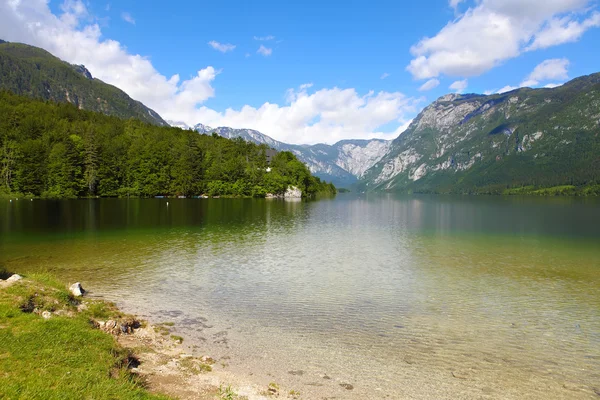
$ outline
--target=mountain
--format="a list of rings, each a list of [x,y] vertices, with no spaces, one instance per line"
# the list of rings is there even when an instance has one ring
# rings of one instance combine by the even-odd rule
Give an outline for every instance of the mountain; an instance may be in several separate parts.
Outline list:
[[[339,187],[349,186],[357,182],[369,168],[379,161],[388,151],[392,142],[378,139],[368,140],[344,140],[332,145],[323,144],[309,145],[296,145],[280,142],[260,132],[249,129],[236,129],[225,127],[213,128],[202,124],[198,124],[193,127],[198,132],[204,134],[216,133],[221,136],[231,139],[240,137],[247,141],[259,144],[265,144],[279,151],[290,151],[296,155],[298,159],[307,165],[312,173],[320,178],[333,183]],[[179,122],[169,122],[174,126],[184,126]]]
[[[98,112],[127,119],[132,117],[159,126],[169,126],[166,122],[154,111],[145,106],[140,102],[134,100],[121,90],[98,79],[92,77],[91,73],[82,65],[72,65],[61,60],[43,49],[23,44],[0,41],[0,90],[8,90],[16,94],[28,96],[39,99],[71,103],[81,109]]]
[[[575,79],[555,89],[538,89],[522,88],[506,93],[487,96],[471,94],[466,95],[452,94],[441,97],[422,111],[405,132],[392,142],[388,153],[364,174],[360,185],[366,190],[382,189],[409,192],[468,193],[540,193],[540,189],[554,187],[549,193],[572,192],[576,187],[599,191],[600,171],[600,73]]]

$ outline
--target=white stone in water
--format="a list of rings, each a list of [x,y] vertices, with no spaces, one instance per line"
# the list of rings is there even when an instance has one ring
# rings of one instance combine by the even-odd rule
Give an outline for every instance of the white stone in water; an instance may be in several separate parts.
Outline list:
[[[17,274],[14,274],[5,281],[7,282],[15,282],[21,280],[22,278],[21,276]]]
[[[85,291],[79,282],[72,284],[69,289],[72,294],[77,297],[82,297],[85,292]]]
[[[291,187],[288,187],[284,195],[284,198],[301,198],[302,196],[302,191],[298,188],[294,186],[289,186]]]

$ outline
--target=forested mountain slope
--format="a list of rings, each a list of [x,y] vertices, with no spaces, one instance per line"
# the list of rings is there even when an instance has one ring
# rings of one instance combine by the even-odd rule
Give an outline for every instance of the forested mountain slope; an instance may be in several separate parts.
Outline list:
[[[156,112],[145,106],[140,102],[132,99],[124,92],[116,87],[94,78],[84,66],[68,64],[43,49],[19,43],[0,42],[0,89],[8,90],[16,94],[25,95],[39,99],[70,103],[81,109],[100,112],[126,119],[132,117],[155,125],[164,126],[168,125]]]
[[[205,194],[213,195],[264,197],[266,193],[282,193],[291,185],[299,187],[307,197],[318,192],[332,194],[336,192],[334,187],[311,175],[309,169],[290,152],[280,152],[272,159],[269,171],[265,154],[267,146],[250,143],[241,139],[231,140],[214,135],[200,135],[193,131],[169,127],[160,127],[132,119],[127,120],[79,109],[72,104],[45,102],[0,91],[0,192],[58,198],[93,196],[136,196],[181,195],[189,196]]]
[[[600,92],[600,73],[575,79],[559,87],[551,89],[535,89],[523,88],[506,93],[487,96],[454,94],[443,96],[422,111],[405,132],[393,141],[389,153],[365,174],[361,187],[366,190],[390,190],[406,192],[465,193],[481,193],[600,194]]]

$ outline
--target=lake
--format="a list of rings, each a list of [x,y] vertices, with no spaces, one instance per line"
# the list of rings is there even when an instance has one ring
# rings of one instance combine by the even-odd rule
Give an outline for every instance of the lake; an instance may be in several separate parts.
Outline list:
[[[600,396],[600,202],[596,199],[509,197],[400,196],[343,194],[334,199],[306,202],[248,199],[188,199],[0,200],[0,266],[14,272],[50,271],[69,282],[79,281],[96,296],[115,301],[122,308],[156,322],[171,322],[197,354],[210,354],[232,372],[265,385],[271,382],[299,391],[304,398],[511,399],[592,399]]]

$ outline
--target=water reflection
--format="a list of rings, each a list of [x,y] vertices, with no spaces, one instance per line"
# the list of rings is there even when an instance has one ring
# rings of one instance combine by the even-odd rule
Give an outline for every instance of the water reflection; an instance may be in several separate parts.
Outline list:
[[[412,387],[412,397],[421,398],[423,387],[440,398],[464,397],[477,399],[489,385],[501,386],[504,398],[546,398],[548,393],[538,388],[552,387],[556,398],[590,397],[600,369],[600,223],[600,203],[590,200],[483,197],[447,197],[343,196],[334,201],[298,202],[223,199],[207,200],[142,200],[39,201],[0,205],[0,262],[16,271],[49,269],[69,279],[84,280],[95,291],[151,318],[174,320],[197,343],[215,346],[210,353],[236,356],[240,370],[261,369],[263,373],[293,369],[299,364],[308,371],[334,373],[352,380],[356,388],[351,394],[328,388],[327,393],[341,397],[368,398],[378,386],[396,398]],[[566,392],[560,381],[582,386],[579,393]],[[228,331],[228,341],[211,337]],[[281,380],[300,379],[284,376]]]

